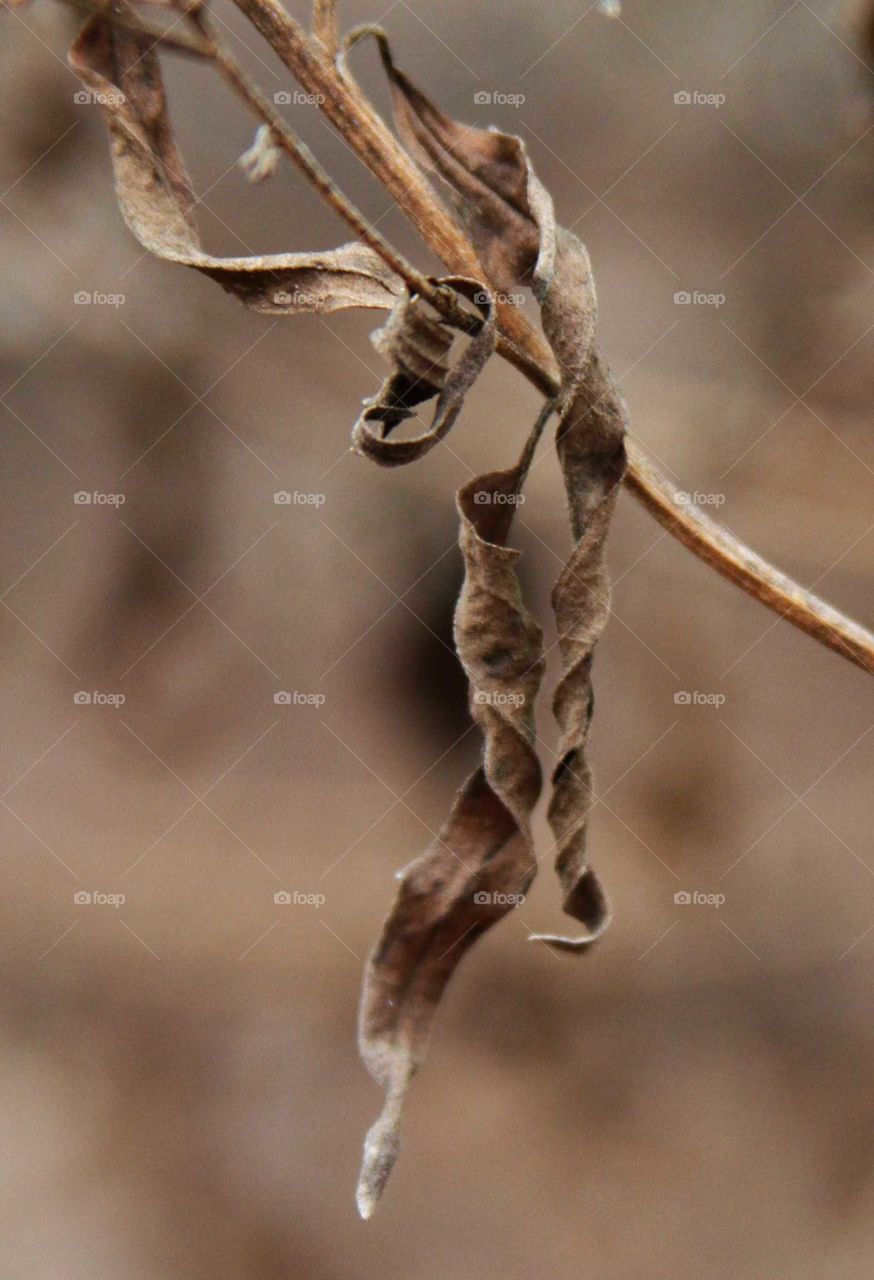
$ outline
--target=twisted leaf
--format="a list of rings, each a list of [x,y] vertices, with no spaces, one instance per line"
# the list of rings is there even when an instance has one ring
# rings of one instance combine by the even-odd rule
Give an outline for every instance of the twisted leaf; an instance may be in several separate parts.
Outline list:
[[[523,141],[507,134],[459,125],[434,106],[394,64],[385,35],[376,33],[390,82],[398,131],[414,158],[450,186],[493,284],[502,288],[530,282],[540,304],[543,329],[562,371],[556,446],[563,473],[576,546],[553,591],[553,603],[565,671],[555,697],[554,711],[563,733],[548,815],[557,846],[556,868],[563,888],[563,910],[586,926],[586,934],[574,940],[550,935],[538,939],[563,950],[585,948],[605,930],[610,916],[603,891],[586,861],[586,820],[593,794],[586,747],[592,708],[591,668],[594,648],[606,622],[609,604],[603,545],[625,464],[625,409],[594,344],[596,299],[588,253],[577,237],[556,226],[551,199],[532,170]]]
[[[453,334],[439,318],[430,313],[422,298],[405,295],[396,305],[385,326],[371,337],[378,352],[395,367],[376,397],[368,401],[352,433],[354,449],[380,464],[390,466],[412,462],[425,454],[447,435],[457,418],[466,395],[495,348],[495,314],[490,295],[477,282],[459,277],[439,281],[476,302],[484,321],[454,369],[448,363]],[[414,439],[395,440],[387,438],[398,425],[416,415],[417,406],[437,395],[432,426]]]
[[[402,292],[402,282],[369,247],[355,242],[330,251],[220,259],[204,253],[193,217],[196,200],[170,126],[166,97],[154,40],[145,34],[121,29],[110,20],[99,16],[87,23],[70,50],[69,61],[81,79],[98,97],[110,137],[117,198],[126,222],[143,247],[161,259],[203,271],[254,311],[270,314],[326,313],[347,307],[391,309]]]
[[[366,1137],[357,1198],[361,1216],[370,1217],[398,1155],[401,1106],[411,1079],[426,1053],[431,1026],[445,986],[465,953],[485,931],[510,911],[525,894],[536,871],[529,820],[541,788],[541,771],[534,748],[533,704],[543,673],[542,633],[523,606],[514,565],[519,553],[505,545],[539,426],[516,467],[480,476],[461,489],[457,496],[465,576],[455,615],[455,643],[470,684],[470,709],[484,736],[484,760],[460,792],[448,819],[427,851],[400,875],[400,890],[367,967],[361,1005],[359,1038],[362,1057],[375,1079],[387,1089],[384,1110]]]
[[[586,860],[586,820],[592,804],[592,776],[586,750],[594,703],[592,672],[593,651],[609,617],[609,583],[604,556],[604,546],[625,465],[625,413],[598,352],[593,349],[588,367],[559,421],[557,441],[576,546],[554,587],[552,599],[564,669],[552,706],[562,732],[558,764],[553,775],[548,817],[557,845],[556,868],[563,889],[563,911],[586,926],[586,933],[573,939],[557,935],[537,935],[537,939],[561,950],[584,950],[608,927],[610,915],[603,889]]]

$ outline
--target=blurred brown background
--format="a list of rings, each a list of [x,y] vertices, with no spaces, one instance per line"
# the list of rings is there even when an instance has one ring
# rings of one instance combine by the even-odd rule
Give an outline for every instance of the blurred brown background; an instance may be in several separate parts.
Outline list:
[[[614,900],[615,925],[593,956],[575,965],[526,944],[526,932],[559,923],[557,884],[547,864],[526,904],[472,952],[453,985],[405,1119],[405,1148],[381,1211],[364,1227],[352,1200],[361,1140],[380,1098],[357,1058],[353,1030],[362,964],[393,893],[393,872],[423,849],[476,756],[460,674],[446,646],[459,574],[452,492],[476,469],[511,462],[537,408],[532,390],[494,362],[448,443],[413,470],[382,473],[348,453],[348,428],[383,376],[366,315],[275,321],[246,312],[204,278],[145,258],[115,209],[103,124],[63,62],[75,21],[45,2],[4,16],[0,49],[4,496],[1,832],[3,836],[0,1274],[13,1278],[427,1280],[556,1276],[862,1280],[872,1272],[872,1132],[872,682],[715,577],[624,496],[609,548],[616,609],[598,656],[591,855]],[[872,438],[872,74],[853,5],[794,2],[624,4],[620,20],[578,3],[509,5],[397,0],[389,8],[343,3],[344,23],[382,19],[405,67],[457,117],[522,133],[561,213],[588,242],[600,288],[602,341],[629,403],[635,435],[684,490],[704,496],[749,544],[871,626],[874,465]],[[165,58],[175,119],[202,202],[202,234],[214,253],[325,248],[348,237],[288,168],[254,189],[234,166],[254,128],[207,70]],[[542,617],[569,543],[555,454],[544,451],[516,525],[527,595]],[[309,105],[291,103],[288,117],[387,234],[430,267],[394,209]],[[294,87],[251,30],[222,10],[243,58],[270,94]],[[356,64],[381,107],[387,104],[371,49]],[[274,505],[276,491],[324,495],[324,504]],[[547,766],[556,740],[545,698],[539,726]],[[324,705],[273,703],[276,691],[324,695]],[[123,506],[75,503],[76,492],[125,495]],[[681,892],[725,895],[722,907],[674,902]],[[76,691],[125,696],[123,705],[75,702]],[[681,291],[724,296],[724,304],[674,302]],[[476,102],[476,93],[525,95],[521,105]],[[724,103],[674,101],[677,94],[723,95]],[[274,904],[278,890],[325,901]]]

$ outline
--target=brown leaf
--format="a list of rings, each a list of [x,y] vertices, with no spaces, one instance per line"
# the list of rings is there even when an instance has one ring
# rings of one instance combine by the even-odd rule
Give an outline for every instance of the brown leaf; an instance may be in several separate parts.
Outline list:
[[[579,380],[559,422],[557,448],[563,472],[576,547],[553,588],[553,605],[564,669],[552,706],[562,732],[558,764],[553,775],[548,818],[557,845],[556,868],[562,885],[564,912],[586,925],[586,933],[574,939],[552,934],[534,936],[557,950],[575,951],[585,949],[605,931],[611,918],[605,895],[586,858],[586,821],[593,802],[592,777],[586,750],[593,708],[592,664],[595,647],[609,617],[609,585],[604,556],[605,541],[625,466],[624,436],[626,427],[624,409],[597,350],[593,349],[584,376]]]
[[[166,97],[154,42],[144,34],[121,30],[101,16],[88,22],[70,50],[69,61],[88,89],[97,94],[110,135],[117,196],[124,219],[143,247],[162,259],[196,269],[208,275],[252,309],[266,314],[326,313],[345,307],[392,308],[403,290],[402,282],[369,247],[357,242],[324,252],[215,259],[203,252],[193,216],[196,200],[170,127]]]
[[[586,826],[593,799],[592,776],[586,750],[594,702],[591,673],[595,647],[609,617],[609,584],[605,561],[605,542],[626,463],[624,439],[627,425],[624,406],[594,343],[596,302],[589,257],[583,244],[573,235],[556,227],[553,258],[548,276],[541,274],[544,265],[538,261],[535,286],[540,302],[544,332],[560,365],[561,383],[556,446],[563,474],[575,547],[554,587],[552,600],[564,670],[552,707],[563,734],[547,816],[558,848],[555,865],[563,890],[563,911],[586,926],[586,933],[574,938],[550,934],[533,937],[561,951],[583,951],[605,931],[610,921],[609,906],[598,879],[586,860]]]
[[[586,925],[586,933],[575,940],[551,935],[539,939],[565,951],[585,948],[603,932],[610,920],[604,893],[586,861],[586,818],[592,802],[592,784],[586,749],[592,706],[591,669],[594,649],[608,617],[609,597],[603,546],[625,465],[625,410],[594,343],[597,304],[589,259],[579,238],[556,226],[552,201],[534,173],[521,140],[494,130],[470,129],[448,118],[395,66],[384,34],[375,32],[390,83],[398,131],[414,158],[452,188],[492,284],[499,289],[530,282],[541,307],[542,326],[562,372],[557,441],[576,546],[554,588],[553,601],[565,670],[553,704],[563,735],[548,814],[558,850],[555,864],[564,890],[564,912]]]
[[[364,26],[350,32],[346,40],[347,47],[369,35],[376,39],[389,82],[396,128],[409,154],[428,175],[442,179],[471,238],[493,287],[503,291],[521,282],[528,283],[541,246],[538,228],[531,209],[528,168],[524,143],[516,137],[493,130],[459,124],[439,109],[395,64],[387,37],[380,27]]]
[[[444,989],[460,960],[477,938],[512,909],[525,894],[536,872],[529,818],[541,788],[541,771],[534,748],[533,705],[543,672],[542,633],[523,606],[515,570],[516,552],[505,544],[538,429],[515,468],[480,476],[457,493],[465,577],[455,616],[455,642],[470,683],[470,710],[484,736],[484,759],[458,796],[449,818],[426,852],[402,873],[399,893],[366,970],[360,1018],[360,1049],[372,1076],[387,1089],[384,1110],[367,1135],[357,1197],[361,1217],[370,1217],[398,1155],[400,1111],[410,1081],[425,1054],[433,1020]]]
[[[353,446],[358,452],[385,466],[399,465],[419,459],[445,437],[457,418],[467,394],[495,347],[495,312],[491,297],[477,282],[461,278],[446,278],[437,282],[452,287],[457,293],[468,297],[479,309],[484,320],[456,365],[450,369],[449,356],[454,334],[429,308],[422,298],[405,295],[395,307],[385,326],[374,334],[372,339],[378,352],[395,367],[376,397],[365,402],[365,408],[353,430]],[[417,415],[417,406],[437,395],[433,421],[425,432],[412,439],[389,439],[390,433],[399,425]]]

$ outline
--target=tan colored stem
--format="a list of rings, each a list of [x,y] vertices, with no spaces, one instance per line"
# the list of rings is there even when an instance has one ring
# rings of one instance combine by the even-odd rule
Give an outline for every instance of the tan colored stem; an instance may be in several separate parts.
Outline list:
[[[869,673],[874,674],[874,634],[847,617],[770,564],[730,532],[696,508],[681,508],[682,519],[677,518],[677,503],[673,487],[652,466],[638,448],[630,446],[630,463],[626,479],[627,486],[664,528],[706,563],[786,620]]]

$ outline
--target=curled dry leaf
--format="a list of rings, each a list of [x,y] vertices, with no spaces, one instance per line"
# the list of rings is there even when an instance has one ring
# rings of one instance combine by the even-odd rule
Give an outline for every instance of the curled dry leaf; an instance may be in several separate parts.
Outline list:
[[[586,816],[592,800],[591,776],[585,753],[592,703],[591,670],[594,647],[605,625],[609,604],[603,545],[625,464],[625,408],[594,345],[596,300],[588,254],[578,238],[556,226],[552,201],[532,169],[522,140],[495,131],[466,127],[448,118],[395,66],[385,34],[375,31],[389,79],[398,131],[414,158],[451,188],[493,284],[503,289],[530,282],[540,305],[543,328],[561,370],[557,450],[563,471],[576,546],[554,589],[553,600],[565,670],[553,707],[564,735],[548,813],[557,847],[556,867],[564,890],[563,910],[586,926],[586,933],[576,940],[549,935],[540,939],[559,949],[584,949],[602,933],[609,920],[606,898],[585,858]]]
[[[387,1089],[384,1110],[367,1135],[357,1197],[360,1215],[370,1217],[397,1157],[400,1109],[411,1078],[423,1059],[436,1009],[451,975],[470,946],[523,897],[536,871],[529,817],[541,789],[541,771],[534,748],[533,707],[543,673],[542,633],[523,605],[515,569],[518,552],[505,545],[536,438],[534,434],[516,467],[480,476],[461,489],[457,496],[465,576],[455,615],[455,643],[470,683],[470,710],[484,737],[484,762],[467,781],[442,829],[424,854],[400,875],[400,890],[366,970],[360,1017],[360,1052],[373,1077]]]
[[[595,647],[609,617],[609,586],[604,555],[605,542],[625,465],[625,413],[598,351],[593,349],[584,375],[576,385],[559,422],[557,442],[576,545],[554,587],[552,600],[564,670],[552,707],[562,732],[558,763],[553,775],[548,817],[557,848],[556,867],[562,885],[564,912],[586,925],[586,933],[576,938],[539,934],[536,938],[560,950],[575,951],[587,948],[608,927],[610,915],[605,895],[586,858],[586,820],[593,801],[592,776],[586,750],[594,703],[592,665]]]
[[[575,547],[554,586],[552,600],[564,670],[552,706],[562,732],[558,762],[553,774],[548,819],[555,839],[556,867],[563,890],[563,910],[587,928],[581,936],[534,935],[555,949],[574,952],[587,949],[608,927],[610,915],[606,897],[586,858],[586,826],[593,799],[592,776],[586,750],[594,703],[592,668],[595,647],[609,617],[609,583],[605,561],[605,542],[625,468],[626,411],[594,342],[596,299],[588,253],[578,238],[558,227],[548,234],[550,263],[537,262],[534,287],[541,304],[542,325],[562,373],[556,445],[564,480]]]
[[[69,61],[86,86],[97,94],[110,135],[117,196],[124,219],[144,248],[162,259],[196,269],[211,277],[251,309],[268,314],[325,313],[347,307],[391,309],[402,292],[403,283],[369,247],[357,242],[324,252],[228,258],[215,258],[203,252],[193,215],[196,200],[170,126],[165,91],[153,39],[144,34],[125,30],[100,16],[88,22],[70,50]]]
[[[446,436],[457,418],[466,395],[494,349],[496,334],[494,307],[490,296],[478,282],[461,278],[448,278],[438,281],[473,301],[483,315],[480,327],[456,365],[450,368],[449,357],[454,335],[421,297],[405,295],[396,305],[386,324],[371,337],[378,352],[394,367],[377,396],[367,402],[353,430],[353,448],[379,464],[390,466],[412,462],[425,454]],[[425,432],[412,439],[390,440],[390,433],[402,423],[417,415],[417,406],[437,395],[433,421]]]

